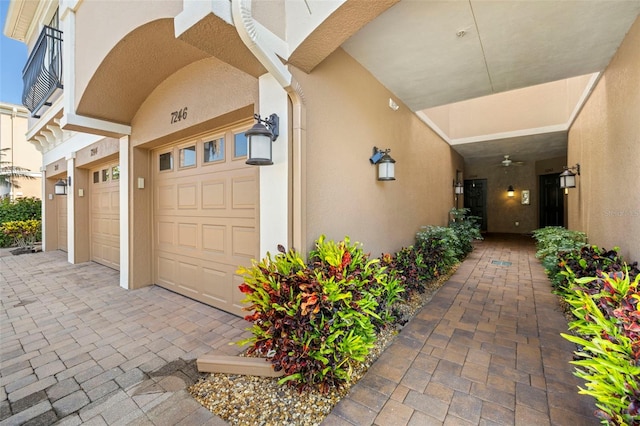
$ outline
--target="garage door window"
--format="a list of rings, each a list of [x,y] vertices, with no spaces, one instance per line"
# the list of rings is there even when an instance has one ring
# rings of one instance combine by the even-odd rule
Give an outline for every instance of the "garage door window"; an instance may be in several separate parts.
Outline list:
[[[98,171],[94,171],[96,172],[93,172],[93,183],[95,184],[100,182],[100,173]]]
[[[179,149],[180,168],[192,167],[196,165],[196,149],[195,145],[187,147]]]
[[[112,173],[112,180],[119,180],[119,166],[113,166],[111,171]]]
[[[219,161],[224,161],[225,157],[224,146],[224,138],[219,138],[204,143],[204,162],[207,163]]]
[[[159,170],[162,171],[172,170],[173,168],[173,156],[171,152],[167,152],[159,155]]]
[[[103,169],[102,172],[102,182],[107,182],[109,178],[109,169]]]
[[[246,157],[247,153],[247,140],[245,135],[243,131],[243,133],[238,133],[234,135],[234,157]]]

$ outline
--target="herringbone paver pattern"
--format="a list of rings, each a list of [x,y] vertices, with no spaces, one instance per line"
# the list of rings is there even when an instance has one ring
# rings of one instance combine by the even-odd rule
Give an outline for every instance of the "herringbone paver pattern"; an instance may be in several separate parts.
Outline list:
[[[578,379],[573,376],[570,362],[574,347],[558,334],[566,330],[566,321],[541,266],[535,257],[533,239],[517,236],[489,236],[486,241],[480,242],[451,278],[411,322],[401,332],[398,339],[387,349],[345,399],[338,404],[323,425],[511,425],[599,425],[593,414],[595,407],[591,398],[577,394]]]

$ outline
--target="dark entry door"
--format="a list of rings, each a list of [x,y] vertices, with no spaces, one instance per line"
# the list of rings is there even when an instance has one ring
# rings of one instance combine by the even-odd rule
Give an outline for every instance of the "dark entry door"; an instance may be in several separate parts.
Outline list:
[[[554,226],[564,226],[564,198],[563,191],[560,187],[559,178],[559,174],[540,175],[540,206],[539,227]]]
[[[481,217],[481,231],[487,231],[487,183],[486,179],[464,180],[464,207],[470,209],[470,215]]]

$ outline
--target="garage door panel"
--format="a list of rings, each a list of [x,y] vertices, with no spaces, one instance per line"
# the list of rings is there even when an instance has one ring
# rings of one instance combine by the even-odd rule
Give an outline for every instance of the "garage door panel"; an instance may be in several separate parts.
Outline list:
[[[98,211],[101,211],[108,210],[110,207],[109,193],[102,193],[96,192],[96,196],[98,200]]]
[[[185,247],[192,248],[197,248],[198,236],[197,238],[198,224],[196,223],[178,223],[177,227],[178,245]]]
[[[225,190],[226,187],[224,178],[219,180],[203,182],[201,184],[201,189],[202,209],[206,210],[209,209],[227,209]]]
[[[175,185],[163,185],[158,187],[156,200],[157,202],[157,208],[164,211],[171,210],[175,209],[176,205]]]
[[[174,223],[169,221],[162,221],[157,223],[156,239],[159,245],[168,245],[170,246],[174,244]]]
[[[211,301],[227,304],[231,301],[233,291],[231,279],[231,274],[227,271],[204,266],[203,269],[203,286],[202,293],[205,298]]]
[[[200,292],[198,288],[198,284],[201,280],[199,274],[199,267],[198,262],[194,262],[178,261],[176,265],[177,267],[177,282],[180,289],[188,292],[189,293],[193,293],[192,297]]]
[[[162,256],[158,256],[156,262],[157,280],[159,284],[168,285],[173,288],[176,286],[176,276],[175,272],[176,268],[176,260],[166,257]]]
[[[113,237],[119,237],[120,222],[119,218],[115,219],[110,220],[110,227],[109,234]]]
[[[256,191],[256,179],[251,177],[238,177],[231,180],[232,192],[232,205],[233,209],[255,209],[256,200],[258,199]]]
[[[256,229],[253,227],[248,227],[232,226],[232,255],[251,259],[255,257],[256,247]]]
[[[197,187],[198,185],[194,183],[188,184],[181,184],[177,186],[178,202],[177,208],[180,210],[189,210],[198,208],[197,191]]]
[[[226,245],[226,234],[227,230],[225,225],[203,224],[202,227],[202,246],[204,250],[212,251],[217,253],[224,254],[224,248]]]

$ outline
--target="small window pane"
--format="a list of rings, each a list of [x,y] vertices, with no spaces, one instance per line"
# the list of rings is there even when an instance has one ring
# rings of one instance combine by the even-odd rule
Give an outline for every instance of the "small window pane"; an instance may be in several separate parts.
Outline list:
[[[167,152],[169,153],[164,153],[159,155],[159,167],[160,171],[171,170],[173,169],[173,157],[171,152]]]
[[[102,182],[104,182],[108,181],[109,177],[109,169],[103,169],[102,172]]]
[[[93,174],[93,183],[99,183],[100,181],[100,173],[97,171],[96,170]]]
[[[225,156],[224,149],[224,138],[220,138],[215,140],[209,141],[204,143],[204,163],[219,161],[224,160]]]
[[[188,167],[196,165],[196,146],[189,146],[191,147],[181,148],[179,152],[180,154],[180,167]]]
[[[119,180],[119,166],[113,166],[112,169],[112,180]]]
[[[244,133],[239,133],[235,134],[234,139],[234,157],[243,157],[247,155],[247,139]]]

